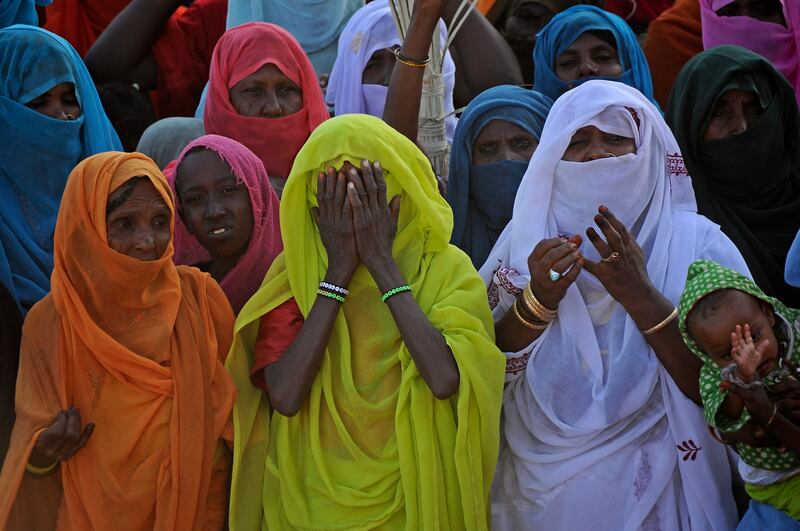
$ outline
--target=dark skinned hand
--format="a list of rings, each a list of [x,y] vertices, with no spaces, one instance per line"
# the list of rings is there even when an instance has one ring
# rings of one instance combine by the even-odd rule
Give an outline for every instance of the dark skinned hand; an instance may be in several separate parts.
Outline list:
[[[60,411],[51,426],[40,434],[35,445],[29,461],[33,465],[44,469],[57,461],[65,461],[70,459],[81,449],[86,445],[94,430],[95,424],[89,422],[81,432],[81,424],[80,413],[74,406],[68,409]]]
[[[320,173],[318,178],[317,199],[319,206],[312,210],[324,246],[328,255],[328,269],[334,269],[339,268],[344,275],[350,278],[357,268],[360,262],[356,246],[351,203],[347,198],[347,180],[344,173],[345,167],[337,173],[334,168],[328,167],[325,173]]]
[[[350,169],[348,175],[347,193],[353,212],[356,245],[360,259],[373,275],[376,268],[383,268],[387,262],[392,260],[392,246],[396,232],[400,206],[400,196],[394,196],[389,204],[386,198],[387,188],[379,162],[362,161],[360,174],[354,168]]]
[[[582,268],[581,260],[582,254],[577,250],[583,239],[577,235],[569,239],[559,238],[551,238],[540,241],[535,247],[528,259],[528,265],[531,276],[530,282],[532,291],[541,304],[549,309],[556,310],[560,302],[565,295],[568,288],[576,279]],[[558,281],[554,282],[550,279],[549,273],[551,269],[563,275]]]
[[[796,424],[800,424],[800,382],[792,378],[788,378],[774,385],[766,392],[769,411],[767,415],[771,415],[771,406],[769,402],[776,404],[781,414]],[[751,418],[742,429],[736,432],[720,434],[725,443],[743,443],[753,447],[775,447],[781,444],[775,436],[765,432],[758,426],[758,422],[755,418]],[[748,395],[748,399],[740,392],[736,392],[741,388],[733,389],[732,385],[728,390],[739,395],[747,406],[748,400],[754,404],[763,401],[765,397]],[[760,407],[764,407],[763,402]]]
[[[587,228],[586,233],[589,239],[602,258],[607,259],[611,257],[614,252],[618,253],[617,258],[612,260],[595,262],[584,259],[584,267],[601,282],[610,295],[624,307],[635,300],[652,287],[647,271],[643,252],[635,239],[631,236],[626,228],[613,214],[606,206],[600,206],[594,220],[603,233],[605,240],[598,234],[594,227]]]
[[[780,412],[791,421],[796,424],[800,425],[800,381],[794,378],[788,378],[770,387],[768,393],[773,403],[777,404]]]

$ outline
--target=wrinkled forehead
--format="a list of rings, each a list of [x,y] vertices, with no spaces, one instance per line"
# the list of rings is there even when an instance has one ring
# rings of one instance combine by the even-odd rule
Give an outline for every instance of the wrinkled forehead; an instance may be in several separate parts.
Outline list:
[[[597,114],[583,124],[578,128],[593,126],[604,132],[634,139],[638,148],[640,142],[639,123],[639,114],[633,109],[621,106],[610,106]]]

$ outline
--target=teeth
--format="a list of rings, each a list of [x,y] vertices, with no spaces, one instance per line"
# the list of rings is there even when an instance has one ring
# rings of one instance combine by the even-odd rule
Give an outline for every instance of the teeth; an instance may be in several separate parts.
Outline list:
[[[220,228],[213,231],[212,230],[212,234],[216,235],[224,233],[227,229],[225,228]]]

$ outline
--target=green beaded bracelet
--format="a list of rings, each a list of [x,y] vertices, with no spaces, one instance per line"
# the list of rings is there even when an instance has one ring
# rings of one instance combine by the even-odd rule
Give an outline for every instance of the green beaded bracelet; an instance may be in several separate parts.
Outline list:
[[[318,295],[321,295],[329,298],[335,300],[340,303],[344,303],[346,298],[342,296],[331,292],[326,291],[320,288],[317,292]]]
[[[400,293],[405,292],[411,292],[411,287],[407,284],[393,288],[387,291],[388,292],[383,293],[381,297],[382,301],[386,303],[391,297]]]

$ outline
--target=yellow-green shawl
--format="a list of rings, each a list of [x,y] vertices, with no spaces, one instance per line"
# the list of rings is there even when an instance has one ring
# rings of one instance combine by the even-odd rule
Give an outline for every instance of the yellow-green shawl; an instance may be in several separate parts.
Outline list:
[[[437,190],[430,164],[416,146],[377,118],[360,115],[346,115],[329,120],[317,128],[296,158],[281,204],[281,225],[285,251],[273,263],[260,289],[240,312],[235,329],[236,336],[227,364],[240,392],[234,414],[235,433],[234,466],[231,500],[231,530],[265,529],[487,529],[489,525],[488,496],[497,458],[505,360],[493,342],[493,325],[484,285],[465,254],[449,244],[453,221],[450,209]],[[294,418],[272,413],[266,395],[249,382],[259,318],[293,296],[304,316],[309,312],[326,271],[327,257],[312,216],[318,172],[330,164],[338,168],[345,159],[357,164],[364,158],[381,161],[388,188],[387,197],[403,196],[393,254],[420,307],[443,336],[454,354],[460,373],[460,390],[448,400],[436,400],[420,375],[371,276],[362,265],[354,276],[347,301],[339,314],[307,403]]]

